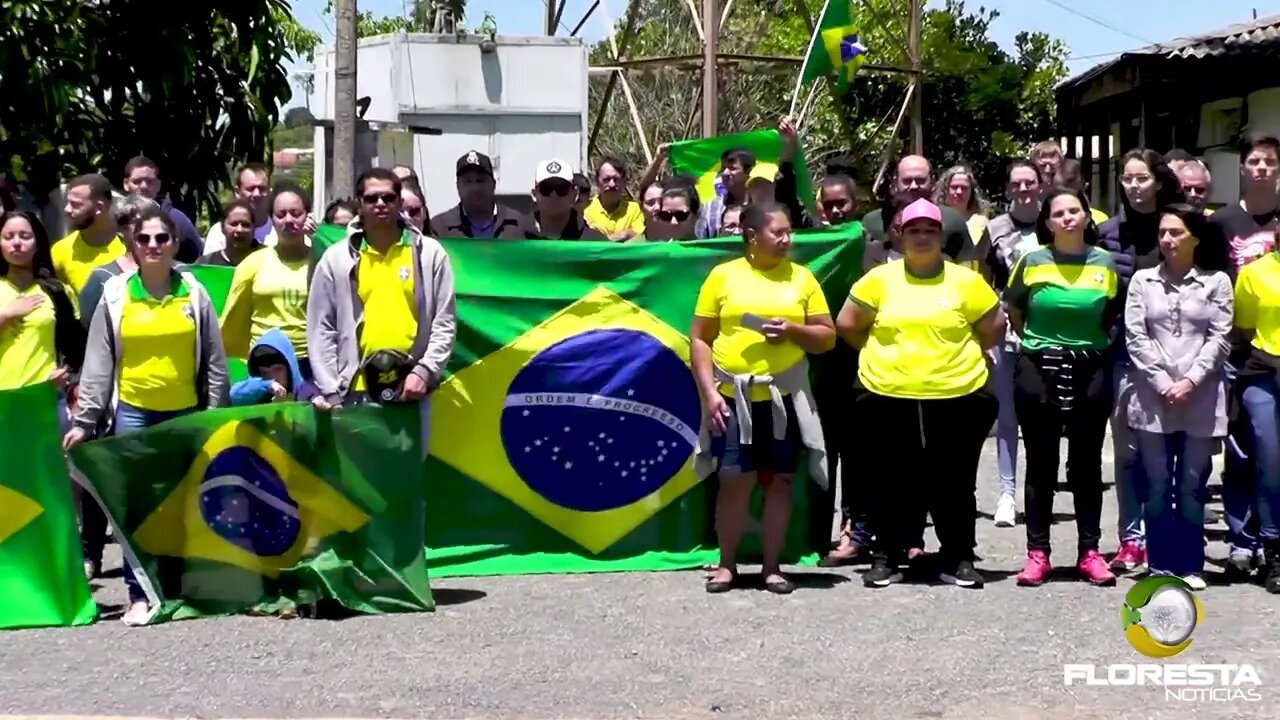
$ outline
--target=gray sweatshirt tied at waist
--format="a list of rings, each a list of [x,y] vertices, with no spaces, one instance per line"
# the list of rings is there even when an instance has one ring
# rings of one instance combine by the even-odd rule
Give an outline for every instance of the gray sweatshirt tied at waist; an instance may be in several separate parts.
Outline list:
[[[731,384],[734,389],[734,404],[739,432],[739,444],[750,445],[754,438],[750,396],[753,386],[764,386],[769,390],[772,415],[773,440],[786,439],[788,420],[782,392],[791,395],[801,442],[807,451],[809,473],[812,480],[825,490],[829,487],[824,437],[810,383],[808,361],[804,358],[777,376],[744,374],[734,375],[713,364],[714,378],[718,384]],[[700,477],[704,478],[717,470],[717,459],[711,451],[711,438],[705,422],[699,436],[694,459],[694,471]]]

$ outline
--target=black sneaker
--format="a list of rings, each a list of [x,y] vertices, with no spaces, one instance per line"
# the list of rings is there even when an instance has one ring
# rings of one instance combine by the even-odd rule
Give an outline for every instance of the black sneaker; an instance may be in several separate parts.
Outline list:
[[[1268,593],[1276,594],[1280,594],[1280,558],[1275,558],[1269,564],[1265,575],[1264,586]]]
[[[945,583],[967,588],[979,589],[984,586],[984,580],[982,576],[975,568],[971,561],[961,561],[949,570],[944,570],[940,575],[940,580]]]
[[[887,559],[877,557],[873,561],[872,568],[863,575],[863,582],[866,587],[875,588],[883,588],[900,581],[904,578],[896,565],[891,565]]]

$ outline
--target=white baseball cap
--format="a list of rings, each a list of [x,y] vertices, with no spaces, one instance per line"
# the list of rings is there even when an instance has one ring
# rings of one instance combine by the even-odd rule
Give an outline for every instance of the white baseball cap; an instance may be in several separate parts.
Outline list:
[[[535,175],[535,184],[538,184],[546,180],[555,178],[563,180],[572,184],[574,174],[569,163],[558,159],[551,159],[539,163]]]

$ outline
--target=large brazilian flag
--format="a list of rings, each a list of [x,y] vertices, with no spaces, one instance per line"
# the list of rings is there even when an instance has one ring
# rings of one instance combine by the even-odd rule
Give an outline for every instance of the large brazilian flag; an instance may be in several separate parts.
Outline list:
[[[697,292],[712,266],[742,256],[742,240],[623,244],[552,241],[505,241],[445,240],[456,277],[458,335],[448,378],[433,396],[431,453],[423,478],[432,501],[426,539],[433,575],[456,575],[673,569],[698,566],[713,559],[712,498],[692,472],[692,454],[702,415],[700,396],[690,370],[688,336]],[[834,308],[839,308],[861,264],[861,226],[854,224],[841,229],[797,235],[792,257],[815,272]],[[797,560],[830,541],[831,507],[813,484],[798,481],[790,556]]]
[[[375,613],[429,610],[433,608],[422,549],[424,515],[419,414],[416,406],[345,408],[334,414],[319,412],[304,402],[205,411],[163,423],[142,431],[83,444],[72,451],[72,460],[82,481],[100,498],[113,526],[124,533],[124,552],[138,570],[141,583],[156,609],[151,622],[256,609],[264,612],[333,600],[354,612]]]
[[[61,448],[57,393],[50,384],[42,384],[0,393],[0,418],[5,426],[0,436],[0,599],[0,629],[81,625],[94,622],[98,611],[85,578],[70,481]]]

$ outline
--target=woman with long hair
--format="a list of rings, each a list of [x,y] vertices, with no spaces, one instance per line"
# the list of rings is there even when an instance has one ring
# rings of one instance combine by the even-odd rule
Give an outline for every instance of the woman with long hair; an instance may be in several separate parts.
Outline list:
[[[1158,237],[1160,219],[1159,208],[1184,202],[1179,181],[1160,154],[1150,149],[1138,148],[1129,151],[1120,158],[1121,212],[1098,227],[1099,247],[1112,253],[1122,291],[1137,270],[1156,267],[1161,261]],[[1135,436],[1130,430],[1126,415],[1131,364],[1123,342],[1116,342],[1113,348],[1114,378],[1116,397],[1115,412],[1111,419],[1115,483],[1119,512],[1118,532],[1120,546],[1111,566],[1118,570],[1136,570],[1146,563],[1145,543],[1140,495],[1142,483]],[[1116,332],[1117,341],[1124,332]]]
[[[1048,578],[1053,498],[1058,483],[1060,439],[1067,438],[1067,482],[1074,496],[1078,542],[1077,571],[1095,585],[1114,585],[1116,578],[1098,552],[1102,503],[1101,454],[1114,397],[1111,373],[1110,334],[1122,306],[1118,275],[1111,254],[1097,247],[1096,231],[1089,217],[1087,200],[1080,191],[1058,186],[1044,194],[1036,227],[1041,246],[1024,254],[1014,266],[1004,297],[1009,320],[1022,341],[1015,371],[1014,403],[1023,439],[1026,470],[1025,505],[1028,559],[1017,579],[1021,586],[1038,586]]]
[[[1205,486],[1215,448],[1227,430],[1225,362],[1230,349],[1228,337],[1232,327],[1232,285],[1225,273],[1206,271],[1196,265],[1196,248],[1210,226],[1200,211],[1189,205],[1173,205],[1160,210],[1159,241],[1164,260],[1157,267],[1138,270],[1130,283],[1125,308],[1126,340],[1133,367],[1127,382],[1132,386],[1124,412],[1136,438],[1145,479],[1144,519],[1148,536],[1147,553],[1151,573],[1177,575],[1198,591],[1206,586],[1201,574],[1205,560],[1203,537]]]
[[[935,204],[952,208],[963,216],[973,244],[979,243],[989,220],[989,206],[976,182],[976,177],[969,166],[961,164],[952,167],[944,172],[935,186],[934,199]]]
[[[694,464],[701,477],[718,471],[715,525],[721,558],[705,585],[709,594],[731,590],[736,582],[738,544],[746,529],[754,487],[763,488],[762,540],[764,585],[768,591],[782,595],[794,591],[794,584],[781,573],[780,562],[791,512],[791,480],[807,450],[812,477],[826,479],[822,433],[810,387],[807,355],[828,352],[835,344],[835,331],[822,290],[809,269],[788,259],[791,242],[791,226],[786,209],[774,203],[749,205],[742,213],[745,256],[714,267],[698,292],[691,332],[691,362],[707,413]]]
[[[72,375],[79,372],[84,356],[85,332],[76,315],[76,310],[63,285],[55,277],[48,238],[43,226],[32,213],[11,210],[0,214],[0,390],[9,390],[48,381],[63,389]]]
[[[848,344],[859,348],[857,413],[864,427],[874,423],[888,430],[880,438],[882,451],[904,464],[899,477],[878,479],[870,495],[869,519],[874,539],[873,567],[862,577],[866,587],[885,587],[901,579],[900,566],[924,546],[921,538],[925,513],[932,512],[943,560],[941,580],[962,587],[981,588],[985,581],[974,565],[977,466],[988,430],[996,418],[997,402],[988,386],[989,372],[984,353],[1004,336],[1004,319],[997,296],[979,273],[947,261],[943,252],[942,210],[929,200],[899,194],[886,212],[886,228],[902,256],[868,271],[853,286],[836,322],[841,336]]]
[[[221,328],[226,351],[231,358],[247,358],[251,348],[269,329],[279,329],[287,336],[297,357],[303,379],[311,380],[310,363],[307,356],[306,315],[312,252],[304,229],[309,211],[309,203],[305,192],[297,186],[285,185],[273,189],[268,206],[277,240],[275,245],[254,253],[237,265],[221,319]]]
[[[175,225],[164,210],[141,211],[130,227],[130,242],[138,268],[107,281],[89,329],[77,406],[62,444],[66,450],[95,435],[104,425],[115,434],[131,433],[195,411],[228,405],[227,367],[216,312],[204,288],[192,275],[175,270],[174,259],[180,242]],[[131,568],[126,565],[124,574],[131,604],[121,620],[130,625],[146,624],[151,611]]]
[[[247,200],[235,199],[224,206],[220,222],[223,235],[226,239],[226,247],[207,254],[197,260],[196,264],[235,267],[263,246],[254,236],[255,227],[252,204]]]

